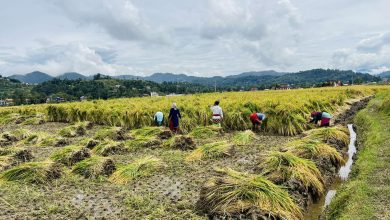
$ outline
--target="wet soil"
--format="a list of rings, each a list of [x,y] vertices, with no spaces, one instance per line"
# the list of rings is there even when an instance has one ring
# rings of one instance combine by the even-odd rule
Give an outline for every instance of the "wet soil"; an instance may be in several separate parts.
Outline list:
[[[236,146],[234,154],[215,159],[207,159],[189,163],[184,160],[192,151],[191,149],[202,144],[225,140],[232,142],[232,134],[218,135],[212,138],[200,140],[178,137],[177,148],[168,148],[159,145],[167,139],[159,139],[155,142],[151,142],[146,146],[118,154],[110,155],[115,166],[127,164],[138,158],[146,156],[154,156],[161,159],[165,165],[161,171],[123,185],[110,183],[104,174],[98,178],[86,178],[71,172],[71,167],[62,166],[62,173],[55,169],[50,173],[52,181],[46,184],[34,184],[0,183],[0,219],[209,219],[206,215],[198,211],[195,205],[199,198],[199,191],[205,182],[214,175],[214,168],[230,167],[239,171],[250,172],[261,162],[261,154],[268,150],[274,150],[294,138],[287,137],[264,135],[260,133],[252,143],[244,146]],[[72,138],[63,138],[59,136],[59,131],[70,124],[63,123],[46,123],[39,125],[25,125],[12,123],[7,125],[1,126],[0,130],[9,131],[19,128],[23,128],[33,132],[46,132],[50,137],[60,139],[64,144],[60,146],[56,143],[51,146],[25,145],[22,141],[15,143],[29,151],[33,156],[30,161],[46,161],[55,151],[60,150],[61,146],[85,143],[81,145],[92,148],[96,143],[89,142],[101,126],[94,126],[83,135]],[[126,137],[127,134],[121,131],[119,136]],[[168,138],[170,134],[165,133],[163,138]]]
[[[63,167],[63,173],[59,179],[54,178],[51,184],[34,184],[0,183],[0,219],[208,219],[207,215],[198,211],[195,205],[199,199],[199,192],[205,182],[215,175],[214,168],[228,167],[243,172],[255,172],[265,152],[269,150],[278,150],[286,143],[300,137],[274,136],[262,133],[256,134],[256,139],[244,146],[235,146],[235,153],[226,157],[211,159],[207,159],[189,163],[184,160],[195,147],[204,144],[223,140],[232,143],[233,133],[228,133],[211,138],[202,140],[181,138],[174,148],[162,147],[161,142],[167,141],[172,134],[170,132],[160,133],[159,143],[151,142],[149,147],[145,146],[126,152],[110,155],[115,166],[131,163],[134,159],[146,156],[154,156],[161,159],[165,165],[162,170],[152,175],[143,177],[124,185],[110,183],[103,174],[100,178],[90,179],[70,172],[70,168]],[[91,126],[80,136],[72,138],[63,138],[59,136],[59,130],[70,125],[65,123],[45,123],[37,125],[26,125],[11,123],[7,125],[0,125],[0,131],[4,132],[19,128],[27,129],[33,132],[44,132],[61,140],[52,146],[26,145],[22,146],[33,154],[31,161],[43,161],[48,159],[51,154],[63,146],[71,144],[78,144],[84,140],[93,138],[101,126]],[[354,114],[368,103],[369,98],[362,102],[352,103],[350,109],[336,117],[335,124],[345,124],[352,120]],[[309,206],[313,200],[306,192],[299,193],[298,189],[292,195],[303,208]],[[336,169],[324,165],[324,176],[331,180]],[[130,138],[124,130],[119,130],[115,139],[120,142]],[[83,145],[91,149],[98,144],[86,141]],[[54,176],[58,178],[58,172],[53,172]],[[328,160],[320,163],[327,164]]]
[[[335,118],[334,123],[335,124],[340,124],[346,126],[347,124],[351,124],[353,121],[353,119],[357,112],[365,108],[370,100],[374,97],[371,96],[370,97],[366,97],[360,100],[352,102],[346,103],[349,105],[346,110],[341,113]]]

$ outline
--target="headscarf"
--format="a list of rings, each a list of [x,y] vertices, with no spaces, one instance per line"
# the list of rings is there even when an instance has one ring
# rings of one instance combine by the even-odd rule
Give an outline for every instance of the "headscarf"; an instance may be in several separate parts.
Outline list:
[[[172,104],[172,108],[176,110],[177,108],[177,106],[175,102]]]

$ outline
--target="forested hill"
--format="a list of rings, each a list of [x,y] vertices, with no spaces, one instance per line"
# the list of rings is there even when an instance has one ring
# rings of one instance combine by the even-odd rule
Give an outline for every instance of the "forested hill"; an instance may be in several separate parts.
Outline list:
[[[30,87],[27,85],[22,84],[22,83],[17,80],[13,79],[10,79],[6,77],[2,77],[0,74],[0,98],[1,100],[9,98],[11,98],[16,99],[19,94],[30,93]]]
[[[67,100],[78,100],[82,96],[88,97],[88,99],[103,99],[125,97],[135,97],[148,95],[152,92],[156,92],[163,95],[174,93],[183,94],[205,92],[212,92],[214,88],[194,84],[178,82],[170,82],[158,83],[150,81],[140,80],[124,80],[114,79],[107,77],[97,77],[93,80],[67,80],[55,79],[35,86],[32,90],[32,92],[41,94],[45,96],[58,96],[66,99]]]
[[[293,73],[283,73],[270,70],[270,71],[249,72],[223,77],[219,76],[209,77],[204,77],[190,76],[183,74],[161,73],[156,73],[150,76],[141,77],[143,76],[126,75],[112,76],[116,79],[129,80],[145,80],[159,83],[166,82],[184,82],[206,86],[214,86],[215,84],[219,87],[235,89],[239,88],[256,87],[266,88],[276,84],[292,84],[300,86],[306,86],[324,83],[330,81],[341,81],[345,83],[377,82],[381,80],[380,78],[369,74],[350,71],[335,70],[327,69],[314,69]],[[9,77],[14,78],[27,83],[39,83],[48,81],[54,78],[47,74],[36,71],[25,75],[19,75]],[[66,73],[55,78],[62,79],[75,80],[79,79],[84,80],[90,80],[94,77],[88,76],[88,77],[78,73]]]

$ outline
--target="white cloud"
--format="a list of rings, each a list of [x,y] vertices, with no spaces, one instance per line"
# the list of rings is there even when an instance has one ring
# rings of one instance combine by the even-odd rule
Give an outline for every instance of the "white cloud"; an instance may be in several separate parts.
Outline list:
[[[77,0],[68,0],[64,1],[60,0],[55,0],[54,2],[59,8],[65,12],[68,17],[83,26],[96,26],[102,29],[111,36],[120,40],[139,40],[162,41],[164,36],[164,34],[155,29],[152,29],[143,18],[138,8],[129,0],[85,0],[81,1]]]
[[[27,52],[20,60],[18,63],[11,63],[0,65],[3,69],[16,69],[12,67],[17,65],[16,72],[29,72],[35,70],[37,70],[55,75],[61,74],[65,72],[71,72],[76,71],[84,74],[91,75],[99,72],[104,74],[115,75],[121,73],[130,73],[133,71],[131,67],[105,63],[100,55],[94,50],[80,43],[71,43],[64,45],[60,45],[38,48]]]
[[[389,69],[390,65],[390,33],[380,33],[370,37],[360,40],[356,46],[351,48],[347,48],[341,49],[335,52],[332,57],[332,61],[337,68],[351,69],[359,71],[363,71],[368,72],[375,74],[380,71]]]
[[[55,74],[65,71],[72,71],[88,73],[103,72],[107,74],[129,73],[134,74],[150,74],[157,72],[191,73],[195,75],[224,75],[246,71],[273,69],[280,71],[296,71],[314,68],[336,68],[360,70],[376,72],[390,67],[389,42],[390,15],[387,10],[390,6],[390,2],[386,0],[342,0],[315,1],[301,0],[280,0],[276,1],[262,0],[175,0],[166,1],[146,0],[52,0],[36,0],[32,1],[10,1],[0,7],[0,25],[3,29],[0,33],[0,72],[10,74],[31,72],[36,69]]]

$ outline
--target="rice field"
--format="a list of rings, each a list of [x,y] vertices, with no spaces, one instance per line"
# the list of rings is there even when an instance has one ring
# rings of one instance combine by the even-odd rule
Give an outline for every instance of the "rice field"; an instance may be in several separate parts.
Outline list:
[[[357,100],[374,94],[386,87],[357,87],[298,90],[207,94],[187,96],[120,99],[50,105],[25,106],[0,109],[0,219],[217,219],[249,219],[253,217],[269,219],[302,219],[311,202],[322,195],[344,160],[345,146],[348,142],[348,132],[342,124],[328,128],[315,128],[307,123],[307,116],[311,111],[322,110],[334,113],[351,106],[350,100]],[[161,110],[167,113],[172,102],[176,102],[184,117],[181,122],[182,134],[173,134],[165,127],[152,127],[154,111]],[[210,125],[211,114],[208,107],[218,98],[226,117],[221,128]],[[260,132],[248,131],[251,126],[248,116],[253,111],[266,112],[268,119]]]

